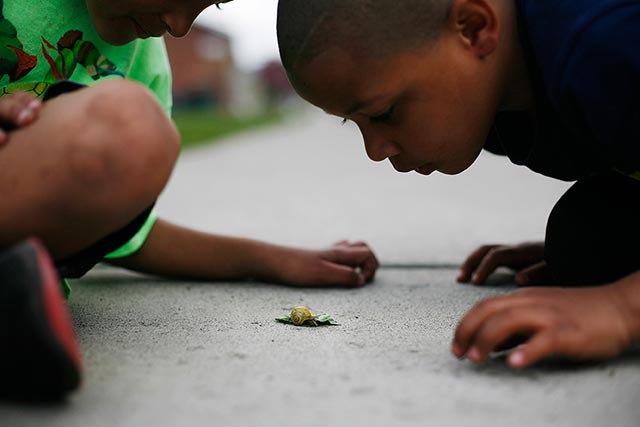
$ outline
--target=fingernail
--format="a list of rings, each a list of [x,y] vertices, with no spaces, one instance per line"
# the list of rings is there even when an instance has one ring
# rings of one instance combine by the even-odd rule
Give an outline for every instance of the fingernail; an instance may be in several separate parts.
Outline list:
[[[524,354],[519,351],[515,351],[509,355],[508,360],[509,364],[513,367],[519,367],[523,365],[524,363]]]
[[[33,114],[31,110],[28,107],[20,112],[16,120],[18,124],[22,124],[28,120],[32,118]]]
[[[472,280],[473,283],[475,284],[479,284],[479,276],[477,275],[473,275]]]
[[[452,347],[452,352],[457,358],[461,358],[464,355],[462,350],[460,346],[456,343],[454,343]]]
[[[366,280],[364,275],[363,274],[359,274],[361,275],[358,275],[358,285],[360,285],[361,286],[365,284]]]
[[[35,100],[30,101],[28,105],[27,104],[27,108],[34,110],[40,107],[42,103],[41,100],[37,99],[33,99]]]
[[[478,348],[474,347],[472,347],[468,353],[468,358],[474,362],[479,362],[483,359],[482,358],[481,354]]]
[[[458,282],[462,282],[465,276],[465,272],[463,271],[461,271],[457,277],[456,279]]]

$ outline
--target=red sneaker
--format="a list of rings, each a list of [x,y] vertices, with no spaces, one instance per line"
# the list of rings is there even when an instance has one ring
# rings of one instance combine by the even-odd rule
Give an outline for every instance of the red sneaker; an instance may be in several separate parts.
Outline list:
[[[6,398],[19,399],[53,399],[62,397],[79,386],[81,375],[81,356],[55,267],[44,246],[36,239],[28,239],[0,253],[0,395]]]

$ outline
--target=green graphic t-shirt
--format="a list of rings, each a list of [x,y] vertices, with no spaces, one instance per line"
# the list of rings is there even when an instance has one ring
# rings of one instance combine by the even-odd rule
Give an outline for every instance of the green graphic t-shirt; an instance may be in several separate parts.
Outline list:
[[[68,80],[87,85],[113,78],[124,78],[140,82],[154,92],[168,115],[172,109],[170,68],[164,42],[161,38],[137,40],[123,46],[112,46],[103,41],[96,32],[90,19],[84,0],[0,0],[0,96],[15,92],[30,92],[41,98],[51,84],[61,80]],[[130,255],[142,246],[157,217],[152,213],[143,227],[129,242],[108,256],[112,258]]]
[[[169,64],[163,40],[157,39],[137,40],[123,46],[113,46],[103,42],[93,27],[84,0],[0,0],[0,81],[1,95],[17,91],[28,91],[41,96],[50,84],[60,80],[69,80],[88,85],[110,78],[125,78],[137,81],[151,89],[167,112],[171,110],[171,80]]]

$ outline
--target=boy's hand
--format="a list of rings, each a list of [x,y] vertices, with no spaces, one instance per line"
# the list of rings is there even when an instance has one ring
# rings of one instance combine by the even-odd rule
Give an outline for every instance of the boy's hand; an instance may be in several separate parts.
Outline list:
[[[518,272],[515,277],[516,285],[527,286],[539,284],[550,284],[550,275],[546,264],[543,260],[544,252],[544,242],[532,242],[512,246],[504,245],[486,245],[479,248],[470,255],[463,264],[457,278],[457,282],[467,282],[471,279],[472,283],[478,285],[483,283],[497,268],[502,266],[512,268]]]
[[[633,343],[638,321],[637,314],[632,312],[628,300],[632,299],[625,295],[621,285],[615,284],[596,288],[567,289],[553,288],[532,288],[519,290],[511,294],[487,299],[475,305],[464,317],[458,325],[453,342],[452,353],[459,358],[466,356],[475,363],[484,361],[491,352],[505,349],[517,343],[523,343],[508,356],[507,363],[514,368],[524,368],[546,356],[560,355],[575,359],[600,359],[614,356]],[[638,296],[638,282],[633,289]]]
[[[16,93],[0,97],[0,145],[4,144],[8,138],[7,132],[15,128],[23,127],[33,122],[42,108],[42,102],[37,98],[27,93]]]
[[[293,285],[330,285],[361,286],[368,282],[372,281],[379,264],[374,254],[365,242],[352,242],[342,241],[327,249],[317,250],[290,249],[287,259],[276,274],[275,280],[282,283]]]

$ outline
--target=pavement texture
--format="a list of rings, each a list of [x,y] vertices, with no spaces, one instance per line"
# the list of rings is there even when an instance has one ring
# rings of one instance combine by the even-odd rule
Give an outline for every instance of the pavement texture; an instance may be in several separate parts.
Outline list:
[[[457,177],[398,175],[388,164],[375,165],[366,160],[356,130],[313,111],[281,126],[184,153],[157,210],[166,218],[212,232],[249,236],[286,244],[321,247],[343,238],[368,240],[383,264],[374,283],[359,289],[285,287],[266,283],[192,283],[162,280],[101,266],[75,283],[70,305],[85,358],[86,374],[83,388],[64,402],[47,404],[0,403],[0,426],[278,426],[282,425],[459,426],[640,426],[640,408],[637,404],[640,381],[640,351],[632,350],[608,362],[577,364],[552,359],[525,371],[509,370],[500,356],[478,366],[453,358],[448,350],[457,320],[479,299],[514,290],[510,273],[498,272],[485,287],[455,284],[458,263],[479,243],[542,239],[548,210],[569,185],[540,177],[493,156],[483,155],[471,169]],[[341,325],[318,328],[299,328],[273,320],[298,304],[332,314]]]

